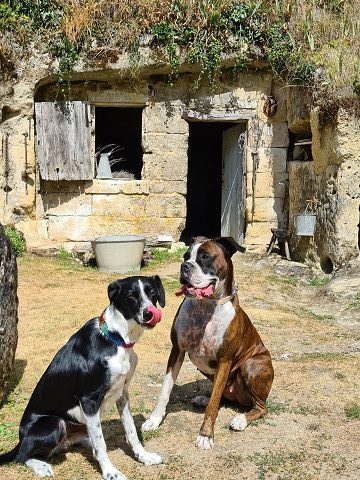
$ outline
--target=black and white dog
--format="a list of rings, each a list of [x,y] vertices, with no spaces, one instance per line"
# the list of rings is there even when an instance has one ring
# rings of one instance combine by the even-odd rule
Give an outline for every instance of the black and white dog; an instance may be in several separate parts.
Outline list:
[[[100,464],[103,480],[122,480],[127,479],[112,464],[107,454],[100,421],[102,416],[115,402],[123,423],[127,440],[138,460],[146,465],[159,464],[163,461],[156,453],[147,452],[139,441],[129,405],[128,388],[137,363],[137,357],[132,348],[139,339],[145,329],[153,328],[161,319],[161,312],[156,306],[157,301],[163,308],[165,304],[165,292],[159,277],[134,276],[113,282],[107,287],[110,304],[101,315],[88,321],[58,352],[36,386],[23,415],[19,430],[19,443],[12,451],[0,456],[0,464],[14,461],[25,464],[39,477],[49,477],[53,475],[53,470],[46,460],[56,453],[88,437],[92,447],[94,456]]]

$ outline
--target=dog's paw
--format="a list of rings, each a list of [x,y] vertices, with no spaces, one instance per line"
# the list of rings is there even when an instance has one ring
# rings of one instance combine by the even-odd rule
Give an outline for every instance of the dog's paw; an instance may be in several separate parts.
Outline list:
[[[203,396],[195,396],[190,402],[196,406],[201,407],[205,407],[208,405],[209,401],[209,397]]]
[[[110,468],[112,469],[107,469],[103,472],[102,476],[103,480],[127,480],[127,477],[122,474],[114,467]]]
[[[237,431],[243,431],[248,425],[245,414],[240,414],[233,418],[233,419],[230,424],[230,428]]]
[[[201,435],[197,436],[196,445],[199,449],[208,450],[212,448],[214,444],[213,438]]]
[[[36,476],[42,478],[48,477],[52,477],[54,474],[52,467],[47,463],[40,460],[34,459],[30,459],[25,462],[25,464],[30,468],[31,468]]]
[[[143,423],[141,427],[141,430],[144,431],[149,431],[157,429],[160,425],[162,420],[162,417],[160,416],[150,416],[150,418]]]
[[[158,454],[150,452],[145,451],[141,453],[138,458],[140,462],[147,466],[151,465],[155,465],[160,464],[163,462],[161,457]]]

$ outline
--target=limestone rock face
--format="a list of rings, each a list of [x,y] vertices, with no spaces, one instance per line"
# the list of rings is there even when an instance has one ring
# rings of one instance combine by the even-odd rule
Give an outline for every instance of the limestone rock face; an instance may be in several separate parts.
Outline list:
[[[14,360],[18,337],[17,327],[18,319],[17,277],[17,266],[15,253],[5,233],[2,225],[0,223],[0,404],[5,396],[5,385],[10,375]]]
[[[332,124],[320,126],[318,112],[315,108],[311,117],[313,139],[312,148],[313,162],[303,162],[295,161],[289,162],[289,197],[290,229],[293,233],[291,237],[290,247],[294,253],[293,260],[308,261],[319,265],[325,273],[331,273],[333,267],[335,271],[355,258],[359,259],[360,248],[359,241],[359,213],[360,155],[359,151],[360,137],[360,121],[340,109]],[[307,198],[314,201],[313,210],[316,215],[316,224],[314,236],[310,237],[297,236],[295,232],[295,218],[298,213],[303,213]]]

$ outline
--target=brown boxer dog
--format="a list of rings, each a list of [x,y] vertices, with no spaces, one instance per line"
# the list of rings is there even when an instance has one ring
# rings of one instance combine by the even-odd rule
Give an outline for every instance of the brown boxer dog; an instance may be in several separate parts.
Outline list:
[[[193,398],[193,403],[206,407],[203,423],[196,441],[197,448],[210,449],[213,445],[214,425],[222,397],[247,408],[247,413],[241,413],[234,417],[230,425],[233,430],[243,430],[253,421],[267,414],[266,401],[270,391],[274,375],[270,354],[250,320],[239,304],[233,273],[232,255],[237,251],[245,250],[230,237],[222,237],[211,240],[205,237],[196,237],[185,254],[180,270],[180,282],[183,288],[177,293],[186,295],[179,308],[174,320],[171,332],[172,347],[162,388],[157,404],[149,419],[142,426],[142,430],[146,431],[158,428],[165,415],[166,409],[170,394],[183,362],[186,351],[193,364],[214,383],[210,399],[201,396]]]

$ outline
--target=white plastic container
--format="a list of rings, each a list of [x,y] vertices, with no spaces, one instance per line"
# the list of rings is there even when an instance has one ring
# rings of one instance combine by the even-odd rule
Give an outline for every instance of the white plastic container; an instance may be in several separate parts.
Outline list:
[[[90,242],[100,271],[115,272],[122,273],[138,271],[140,270],[142,258],[146,240],[145,236],[135,235],[112,235],[108,236],[101,236]]]
[[[96,178],[108,179],[112,179],[112,175],[109,158],[109,153],[102,153],[100,156],[99,162],[97,168],[97,174]]]
[[[313,236],[315,231],[316,219],[316,215],[314,214],[300,214],[296,215],[295,220],[296,234],[299,236]]]

